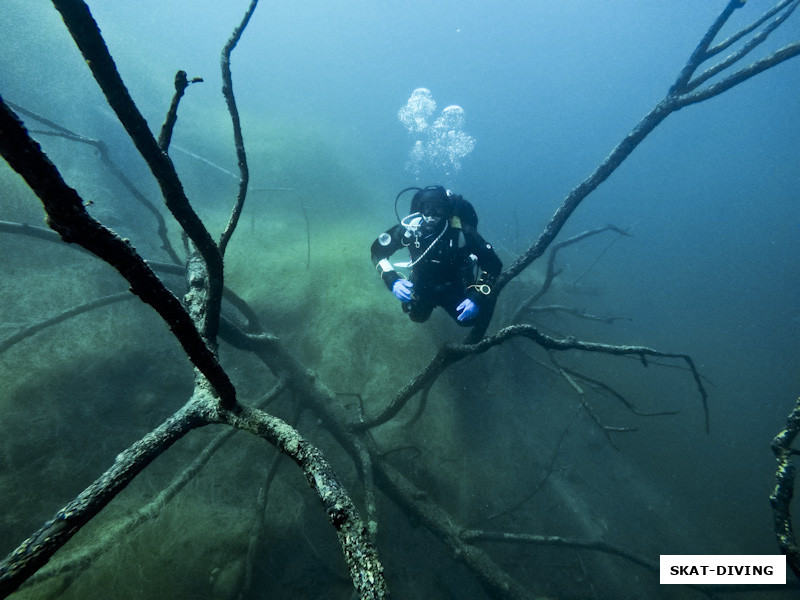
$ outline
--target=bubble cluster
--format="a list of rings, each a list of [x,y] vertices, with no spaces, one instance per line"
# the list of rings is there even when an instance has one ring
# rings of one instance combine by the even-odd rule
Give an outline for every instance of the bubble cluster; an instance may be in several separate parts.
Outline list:
[[[428,122],[437,109],[430,90],[423,88],[416,88],[407,102],[398,112],[398,119],[416,138],[414,145],[409,153],[409,160],[405,168],[414,173],[418,179],[425,171],[432,170],[433,174],[447,176],[459,171],[461,167],[461,160],[475,148],[475,140],[463,131],[465,120],[464,110],[458,105],[447,106],[433,123]]]
[[[398,117],[403,125],[412,133],[419,133],[425,131],[429,126],[427,121],[435,113],[436,105],[431,93],[427,88],[418,88],[413,91],[406,105],[399,110]]]

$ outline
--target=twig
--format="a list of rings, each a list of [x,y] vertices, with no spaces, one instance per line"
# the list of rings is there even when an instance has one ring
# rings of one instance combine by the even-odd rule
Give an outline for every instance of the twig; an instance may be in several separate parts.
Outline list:
[[[154,498],[130,516],[115,524],[96,544],[83,548],[78,552],[70,555],[66,562],[43,568],[25,582],[26,587],[59,575],[66,575],[65,586],[71,584],[75,578],[87,569],[99,558],[109,551],[110,547],[116,545],[136,528],[158,516],[172,499],[198,474],[211,458],[238,430],[230,428],[216,436],[194,459],[191,463]]]
[[[580,540],[558,536],[551,536],[476,530],[463,530],[459,537],[466,542],[471,543],[484,541],[547,546],[554,546],[593,550],[621,557],[647,569],[653,572],[659,572],[658,562],[646,558],[620,547],[600,541],[592,541]]]
[[[619,400],[629,411],[638,416],[646,417],[676,415],[680,411],[668,411],[644,412],[637,409],[635,405],[621,394],[605,383],[563,366],[559,368],[574,377],[581,379],[602,392],[606,393]]]
[[[553,338],[542,333],[532,324],[506,326],[492,336],[485,338],[474,344],[447,344],[440,348],[435,357],[407,384],[398,393],[380,413],[361,422],[352,423],[350,427],[359,432],[386,422],[398,413],[411,397],[440,375],[448,366],[468,356],[485,352],[491,348],[515,337],[525,337],[547,349],[560,351],[577,350],[622,356],[629,355],[638,356],[643,365],[647,365],[648,356],[679,359],[684,361],[691,371],[700,394],[704,412],[706,432],[709,432],[709,416],[707,402],[707,393],[692,358],[685,354],[669,353],[642,346],[617,346],[592,342],[580,341],[570,337],[562,339]]]
[[[529,493],[513,505],[501,511],[488,515],[485,519],[492,520],[510,514],[517,511],[535,496],[544,485],[554,470],[555,464],[561,447],[571,426],[582,408],[580,405],[566,426],[559,437],[543,476]]]
[[[240,176],[228,170],[214,162],[200,155],[174,143],[172,143],[170,147],[180,152],[213,168],[218,171],[227,175],[239,181]]]
[[[572,377],[582,380],[600,392],[610,395],[618,400],[634,415],[643,417],[668,416],[679,414],[680,410],[648,412],[641,411],[629,400],[610,386],[600,381],[562,365],[557,369],[552,365],[543,362],[525,353],[528,359],[534,362],[543,368],[557,374],[567,373]],[[671,367],[676,366],[653,361],[649,363],[664,367]]]
[[[552,351],[548,351],[548,355],[556,370],[567,382],[572,389],[576,392],[579,397],[584,398],[582,397],[586,395],[584,391],[577,383],[558,363],[555,358]]]
[[[422,455],[422,450],[418,446],[410,445],[404,445],[380,452],[379,457],[383,459],[395,453],[407,451],[411,451],[412,455],[411,461],[417,458]]]
[[[605,317],[588,313],[583,310],[560,305],[548,305],[546,306],[530,306],[520,307],[521,311],[532,313],[546,313],[551,312],[553,313],[560,312],[572,315],[585,320],[596,321],[608,324],[612,324],[616,321],[624,320],[633,321],[633,318],[619,316]]]
[[[133,299],[134,297],[130,292],[126,291],[121,293],[106,296],[78,305],[51,317],[34,324],[21,329],[7,338],[0,341],[0,354],[1,354],[19,342],[49,327],[90,311],[117,302]]]
[[[564,537],[477,530],[463,530],[460,537],[467,543],[483,542],[493,542],[517,544],[529,544],[537,546],[553,546],[597,551],[622,558],[638,565],[654,573],[659,573],[659,563],[619,546],[600,541],[590,541]],[[773,591],[777,589],[798,589],[796,582],[787,586],[781,585],[691,585],[684,586],[713,597],[720,593],[750,593],[760,591]]]
[[[311,255],[311,243],[310,220],[303,196],[295,188],[285,187],[259,187],[249,190],[254,193],[273,192],[291,192],[297,197],[297,205],[299,205],[305,224],[307,239],[307,262],[306,269],[310,269]]]
[[[660,368],[680,370],[681,371],[692,371],[687,365],[665,363],[651,358],[647,362],[647,366],[656,366]],[[700,374],[701,380],[707,385],[711,387],[716,387],[716,385],[709,377],[704,374]],[[634,356],[626,356],[625,359],[634,360],[641,362],[641,358]]]
[[[204,79],[197,77],[189,80],[185,71],[179,70],[176,74],[174,82],[175,90],[170,107],[159,135],[158,144],[163,152],[167,152],[170,146],[171,138],[177,119],[177,110],[181,99],[184,94],[187,87],[193,83],[202,82]]]
[[[418,374],[399,390],[395,396],[380,413],[372,417],[361,417],[358,422],[351,423],[350,427],[355,431],[363,431],[387,422],[397,414],[416,393],[430,386],[447,367],[469,354],[457,356],[449,351],[449,346],[446,345],[439,349],[434,357]]]
[[[284,457],[282,453],[276,452],[269,466],[264,482],[259,491],[254,512],[256,516],[254,520],[248,540],[248,545],[245,560],[244,569],[238,582],[238,592],[237,596],[239,600],[245,600],[251,596],[254,569],[263,532],[265,512],[268,498],[268,493],[281,461]]]
[[[0,232],[13,233],[64,245],[63,240],[54,230],[24,223],[5,221],[0,220]],[[69,245],[68,247],[91,256],[96,256],[91,252],[81,246]],[[182,268],[180,272],[185,272]]]
[[[709,55],[707,50],[722,28],[734,11],[744,6],[746,0],[730,0],[726,6],[709,28],[700,41],[680,73],[672,87],[670,88],[669,95],[675,95],[684,88],[699,65],[707,59]]]
[[[368,531],[373,544],[376,540],[378,528],[377,509],[377,503],[375,495],[374,470],[372,456],[364,445],[358,445],[355,458],[355,461],[359,477],[364,487],[364,501],[366,510]],[[337,396],[355,397],[358,401],[359,411],[359,417],[363,419],[365,407],[362,395],[358,393],[344,392],[333,392]],[[368,433],[371,438],[371,432]]]
[[[773,16],[785,8],[789,4],[797,0],[782,0],[758,19],[748,26],[743,28],[735,34],[730,36],[721,42],[712,47],[707,50],[706,54],[708,58],[715,56],[734,44],[742,38],[756,29]]]
[[[544,280],[540,289],[518,307],[511,319],[512,322],[517,322],[524,310],[528,310],[537,300],[546,294],[558,273],[555,268],[556,255],[562,249],[577,243],[591,236],[608,231],[615,231],[621,235],[630,235],[614,225],[608,225],[596,229],[592,229],[588,231],[584,231],[552,246],[547,261],[547,269]]]
[[[360,459],[357,465],[359,474],[364,490],[364,501],[367,519],[367,528],[369,536],[374,544],[376,541],[379,521],[377,515],[377,501],[375,492],[374,467],[372,456],[366,448],[362,447],[359,455]]]
[[[549,253],[547,268],[544,281],[539,290],[519,306],[512,318],[512,322],[517,322],[522,312],[529,309],[534,303],[548,291],[554,279],[558,273],[555,269],[555,259],[558,252],[562,249],[592,236],[608,231],[613,231],[617,233],[621,236],[629,236],[630,234],[613,225],[608,225],[599,228],[582,232],[552,246]]]
[[[734,73],[722,80],[703,89],[699,89],[683,95],[678,98],[679,102],[678,108],[701,102],[716,96],[749,79],[787,60],[800,55],[800,42],[794,42],[786,45],[768,56],[756,61]]]
[[[612,238],[597,255],[589,266],[572,282],[572,286],[576,286],[581,280],[589,274],[600,261],[608,250],[623,236],[631,237],[629,233],[620,230],[614,227],[614,229],[622,235]]]
[[[301,210],[303,215],[306,227],[307,237],[307,262],[306,269],[309,270],[310,269],[311,255],[311,247],[310,224],[309,217],[304,203],[301,197],[300,202]]]
[[[458,524],[455,519],[431,499],[430,495],[422,491],[386,461],[381,461],[376,466],[376,478],[384,491],[406,512],[411,515],[441,540],[457,560],[465,565],[486,589],[489,596],[506,600],[541,600],[498,567],[487,553],[463,540],[460,535],[463,530]]]
[[[567,371],[563,369],[556,359],[552,351],[548,351],[548,355],[555,368],[577,393],[581,405],[591,419],[604,435],[611,446],[617,450],[619,449],[614,441],[611,437],[610,433],[615,432],[632,432],[637,430],[634,428],[618,427],[608,426],[601,422],[599,418],[586,400],[584,391]]]
[[[406,427],[410,427],[414,425],[421,417],[425,410],[429,396],[430,392],[434,382],[432,381],[423,388],[419,403],[416,411],[412,417],[408,421],[405,425]]]

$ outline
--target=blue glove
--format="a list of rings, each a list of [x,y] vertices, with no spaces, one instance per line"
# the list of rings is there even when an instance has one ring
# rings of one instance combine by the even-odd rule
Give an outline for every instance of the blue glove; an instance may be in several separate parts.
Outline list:
[[[460,303],[455,310],[460,311],[460,313],[457,319],[460,322],[466,321],[471,319],[477,315],[479,311],[478,305],[468,298]]]
[[[413,288],[413,284],[409,280],[400,278],[392,284],[392,291],[397,298],[406,304],[412,300]]]

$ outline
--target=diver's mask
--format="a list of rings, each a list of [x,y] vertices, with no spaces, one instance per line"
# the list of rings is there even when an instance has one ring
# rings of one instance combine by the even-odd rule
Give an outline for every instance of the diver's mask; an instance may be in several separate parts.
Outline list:
[[[447,229],[448,222],[447,218],[428,216],[418,212],[409,215],[401,220],[401,224],[406,230],[404,237],[404,245],[408,245],[413,244],[417,249],[422,248],[425,250],[423,256],[439,241]],[[415,263],[422,258],[420,256]]]
[[[436,231],[437,233],[445,220],[444,217],[431,216],[416,212],[408,215],[401,220],[401,224],[406,230],[412,234],[424,234]]]

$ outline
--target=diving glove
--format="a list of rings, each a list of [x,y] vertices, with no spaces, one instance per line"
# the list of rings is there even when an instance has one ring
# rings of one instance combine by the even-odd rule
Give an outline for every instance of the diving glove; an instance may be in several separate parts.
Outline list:
[[[412,282],[402,278],[395,281],[392,286],[392,291],[397,298],[406,304],[412,300],[413,288]]]
[[[467,298],[458,305],[456,309],[459,313],[457,319],[460,323],[471,319],[477,315],[479,311],[478,305],[468,298]]]

